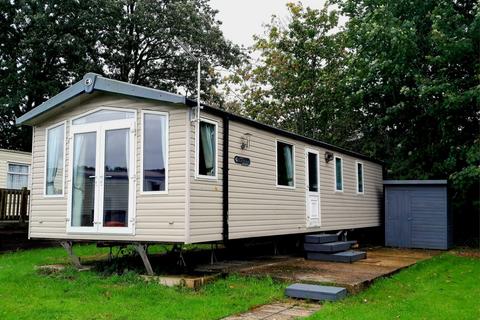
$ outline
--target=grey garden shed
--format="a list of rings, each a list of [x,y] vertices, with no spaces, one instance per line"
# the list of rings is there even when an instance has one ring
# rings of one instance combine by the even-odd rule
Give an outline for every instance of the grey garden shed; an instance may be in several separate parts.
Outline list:
[[[384,180],[385,210],[385,243],[387,246],[407,248],[442,249],[449,249],[452,245],[452,220],[450,216],[448,197],[448,188],[446,180]]]

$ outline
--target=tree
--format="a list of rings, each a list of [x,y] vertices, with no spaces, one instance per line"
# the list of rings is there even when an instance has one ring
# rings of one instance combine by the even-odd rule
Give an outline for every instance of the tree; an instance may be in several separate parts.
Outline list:
[[[238,87],[244,101],[241,112],[252,118],[315,138],[345,145],[346,137],[354,139],[357,133],[354,128],[352,118],[345,116],[350,115],[343,102],[344,90],[342,80],[346,56],[343,33],[335,33],[338,21],[337,11],[321,10],[305,9],[299,4],[288,4],[289,16],[286,23],[277,17],[273,17],[271,23],[267,25],[265,35],[256,37],[254,48],[261,56],[256,64],[246,63],[228,80]]]
[[[87,0],[83,1],[69,0],[28,0],[24,1],[1,1],[0,9],[0,148],[31,150],[31,134],[28,127],[15,127],[14,120],[81,78],[87,72],[93,71],[115,79],[191,95],[196,87],[196,62],[179,46],[178,39],[202,60],[202,81],[203,100],[216,101],[220,99],[214,88],[221,76],[215,68],[219,66],[226,68],[238,62],[241,55],[240,49],[225,39],[219,28],[220,22],[215,19],[216,12],[210,8],[207,0]]]
[[[170,1],[146,0],[142,1],[134,0],[124,0],[122,1],[112,1],[111,13],[108,17],[105,31],[100,34],[99,40],[101,44],[99,48],[104,66],[105,74],[116,79],[133,83],[176,92],[180,89],[189,95],[196,90],[196,78],[197,62],[188,55],[180,45],[181,42],[193,55],[202,59],[202,89],[208,101],[219,101],[214,89],[221,77],[215,68],[221,67],[228,68],[238,63],[241,57],[240,48],[225,39],[219,27],[220,22],[214,19],[216,12],[209,5],[207,0],[182,0]]]

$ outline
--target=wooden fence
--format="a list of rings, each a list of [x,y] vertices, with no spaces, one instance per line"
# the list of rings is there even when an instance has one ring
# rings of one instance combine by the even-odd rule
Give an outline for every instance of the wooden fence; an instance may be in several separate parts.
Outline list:
[[[28,220],[29,210],[29,198],[30,192],[27,188],[19,189],[0,189],[0,221],[15,221],[24,222]]]

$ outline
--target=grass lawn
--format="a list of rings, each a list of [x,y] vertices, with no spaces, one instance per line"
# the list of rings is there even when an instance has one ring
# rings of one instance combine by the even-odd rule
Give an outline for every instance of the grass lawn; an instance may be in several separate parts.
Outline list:
[[[209,285],[198,291],[179,288],[169,288],[139,280],[135,273],[127,273],[121,276],[102,276],[94,272],[80,272],[70,269],[56,275],[40,275],[34,269],[35,265],[67,262],[65,252],[60,248],[50,248],[0,254],[0,319],[200,319],[216,319],[247,310],[254,306],[282,299],[285,284],[266,279],[254,279],[232,276]],[[337,303],[327,303],[311,319],[480,319],[480,258],[462,257],[447,253],[411,267],[389,278],[377,281],[368,290]],[[99,249],[91,245],[75,247],[75,251],[82,257],[106,253],[108,249]]]
[[[283,285],[268,279],[250,279],[239,277],[230,277],[207,286],[198,291],[179,288],[168,288],[152,283],[146,283],[133,274],[103,277],[93,272],[78,272],[70,270],[55,276],[39,275],[34,269],[35,265],[56,263],[66,261],[64,249],[59,248],[50,248],[0,254],[0,320],[13,319],[140,319],[214,319],[247,310],[253,306],[263,304],[283,297]],[[108,251],[89,245],[74,248],[80,256],[92,255]]]
[[[341,302],[333,303],[326,303],[319,312],[312,316],[311,319],[433,319],[480,319],[480,258],[462,257],[447,253],[417,264],[389,278],[378,280],[367,290],[358,295],[349,297]]]

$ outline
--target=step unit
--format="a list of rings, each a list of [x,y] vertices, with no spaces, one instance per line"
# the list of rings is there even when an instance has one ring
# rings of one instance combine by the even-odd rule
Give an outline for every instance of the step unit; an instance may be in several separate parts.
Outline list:
[[[331,301],[336,301],[342,299],[346,296],[347,292],[345,288],[340,287],[328,286],[305,284],[296,283],[286,288],[285,293],[288,297],[324,301],[326,300]]]
[[[338,236],[335,234],[316,234],[312,235],[306,235],[305,238],[305,242],[308,243],[315,243],[319,244],[323,243],[334,242],[338,241]]]
[[[308,252],[326,252],[328,253],[344,251],[350,249],[352,245],[356,243],[356,241],[335,241],[337,242],[321,243],[305,243],[304,246],[304,250]]]
[[[307,252],[306,256],[307,260],[327,261],[332,262],[340,262],[351,263],[366,258],[366,252],[360,251],[348,250],[350,251],[346,251],[334,253],[308,252]]]

